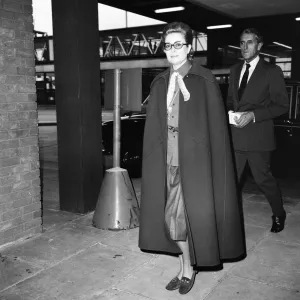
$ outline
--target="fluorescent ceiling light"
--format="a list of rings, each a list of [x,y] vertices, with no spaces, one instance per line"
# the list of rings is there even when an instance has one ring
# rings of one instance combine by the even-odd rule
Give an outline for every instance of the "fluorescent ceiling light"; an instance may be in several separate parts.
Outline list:
[[[236,49],[239,49],[240,51],[240,47],[235,46],[231,45],[228,45],[228,47]]]
[[[300,21],[300,17],[298,17],[294,19],[297,21]]]
[[[273,42],[274,44],[290,49],[292,49],[292,47],[278,42]]]
[[[181,11],[185,9],[183,6],[179,6],[177,7],[173,7],[167,8],[157,9],[156,8],[155,13],[164,13],[177,11]]]
[[[271,55],[266,53],[260,52],[260,54],[271,57],[277,58],[278,56]]]
[[[228,28],[233,26],[230,24],[225,24],[223,25],[217,25],[211,26],[207,26],[207,29],[215,29]]]

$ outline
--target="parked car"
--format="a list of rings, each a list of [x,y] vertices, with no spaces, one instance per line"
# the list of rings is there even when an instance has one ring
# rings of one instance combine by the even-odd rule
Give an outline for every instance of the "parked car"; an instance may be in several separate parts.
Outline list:
[[[120,161],[120,167],[127,169],[131,177],[140,177],[141,175],[142,152],[143,144],[143,138],[146,115],[143,113],[127,113],[127,115],[121,117],[121,138]],[[113,121],[107,121],[102,123],[102,140],[103,144],[104,166],[105,169],[113,167]]]
[[[289,109],[287,113],[278,117],[274,120],[276,141],[277,143],[277,148],[273,155],[273,161],[272,165],[273,171],[276,177],[300,177],[300,158],[299,160],[300,152],[300,82],[287,80],[286,85],[290,101],[289,105]]]
[[[277,148],[273,155],[272,169],[276,177],[300,176],[300,91],[300,82],[290,81],[286,81],[286,85],[290,100],[289,111],[285,114],[279,117],[274,120],[275,130],[275,134],[277,142]],[[143,135],[146,113],[127,113],[121,119],[121,167],[127,169],[131,177],[139,177],[141,174],[142,158]],[[113,121],[109,121],[103,123],[103,151],[105,168],[112,168],[113,140]],[[144,112],[147,103],[146,99],[143,105]],[[223,91],[227,90],[223,85]]]

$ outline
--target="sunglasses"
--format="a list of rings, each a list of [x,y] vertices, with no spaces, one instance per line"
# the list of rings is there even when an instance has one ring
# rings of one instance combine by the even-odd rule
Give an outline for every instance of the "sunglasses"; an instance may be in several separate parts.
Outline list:
[[[173,47],[178,50],[179,49],[181,49],[184,45],[188,45],[187,43],[177,42],[173,43],[175,44],[168,43],[164,43],[163,47],[165,51],[168,51],[172,49],[172,47]]]

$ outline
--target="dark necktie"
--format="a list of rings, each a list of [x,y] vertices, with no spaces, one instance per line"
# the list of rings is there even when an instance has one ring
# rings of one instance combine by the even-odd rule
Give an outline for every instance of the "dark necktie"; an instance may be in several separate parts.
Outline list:
[[[240,86],[238,90],[238,95],[240,101],[241,99],[247,84],[249,73],[250,64],[246,64],[246,69],[243,75],[242,80]]]

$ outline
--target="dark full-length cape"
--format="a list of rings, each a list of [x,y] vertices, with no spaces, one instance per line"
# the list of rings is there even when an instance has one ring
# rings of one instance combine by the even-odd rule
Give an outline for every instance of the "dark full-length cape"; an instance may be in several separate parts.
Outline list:
[[[238,203],[232,156],[228,132],[228,123],[224,105],[218,85],[210,71],[194,64],[183,80],[192,97],[186,102],[180,92],[179,117],[179,165],[187,218],[192,264],[196,266],[212,266],[219,265],[223,259],[233,259],[245,255],[245,245],[243,227],[239,203]],[[165,227],[164,214],[166,199],[166,166],[167,136],[166,99],[170,70],[166,70],[155,78],[151,86],[144,136],[141,206],[139,241],[139,246],[142,250],[168,252],[175,254],[181,253],[176,243],[170,239]]]

